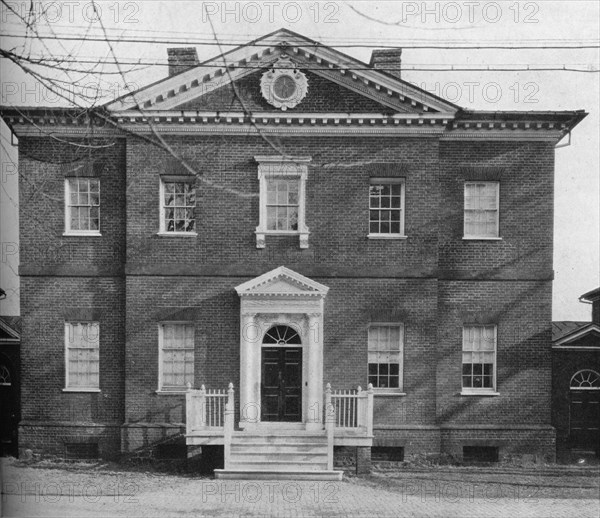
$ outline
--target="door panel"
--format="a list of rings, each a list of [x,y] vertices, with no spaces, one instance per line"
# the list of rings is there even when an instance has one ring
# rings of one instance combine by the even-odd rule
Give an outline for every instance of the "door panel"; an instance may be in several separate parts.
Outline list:
[[[261,421],[289,421],[294,422],[301,421],[302,399],[302,349],[286,347],[262,347]]]
[[[582,391],[571,390],[570,420],[570,436],[573,448],[591,449],[598,451],[599,446],[600,428],[600,391],[596,390]]]

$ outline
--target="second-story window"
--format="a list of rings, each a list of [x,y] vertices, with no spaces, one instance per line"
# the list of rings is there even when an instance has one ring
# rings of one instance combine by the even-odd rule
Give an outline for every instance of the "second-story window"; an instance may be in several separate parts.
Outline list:
[[[369,237],[404,237],[404,180],[395,178],[371,178],[369,189]]]
[[[464,237],[468,239],[493,239],[499,237],[499,182],[465,182],[464,207]]]
[[[300,248],[308,248],[309,229],[306,224],[306,187],[310,157],[256,156],[255,158],[258,163],[259,195],[259,221],[255,231],[257,248],[265,248],[267,235],[295,235],[299,237]]]
[[[196,199],[196,192],[193,178],[186,179],[170,178],[161,178],[161,212],[160,233],[171,234],[185,234],[196,235],[195,219]]]
[[[65,234],[78,235],[98,235],[100,232],[100,180],[97,178],[67,178],[65,182]]]
[[[266,179],[267,189],[267,200],[266,204],[267,216],[267,230],[274,231],[278,230],[285,231],[298,231],[299,201],[299,178],[275,178]]]

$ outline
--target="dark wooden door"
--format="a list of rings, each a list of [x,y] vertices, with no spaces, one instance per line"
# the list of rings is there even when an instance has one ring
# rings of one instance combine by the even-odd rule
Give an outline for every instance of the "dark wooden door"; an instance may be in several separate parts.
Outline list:
[[[600,439],[600,390],[571,390],[570,418],[570,436],[572,447],[578,449],[588,449],[598,452]]]
[[[262,347],[262,354],[261,417],[261,421],[274,421],[297,422],[301,421],[302,399],[302,349],[287,347]]]

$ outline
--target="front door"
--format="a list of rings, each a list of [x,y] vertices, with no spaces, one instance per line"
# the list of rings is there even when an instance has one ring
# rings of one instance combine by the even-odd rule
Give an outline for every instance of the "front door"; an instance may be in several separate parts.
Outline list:
[[[599,447],[600,427],[600,390],[571,390],[570,415],[570,438],[572,442],[572,448],[579,449],[592,450],[598,452]]]
[[[302,349],[290,347],[262,347],[261,421],[274,421],[297,422],[301,421],[302,401]]]

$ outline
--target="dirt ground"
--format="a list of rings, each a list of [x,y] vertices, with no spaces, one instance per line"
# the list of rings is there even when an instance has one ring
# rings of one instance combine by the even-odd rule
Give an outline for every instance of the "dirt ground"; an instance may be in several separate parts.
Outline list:
[[[600,516],[600,468],[596,466],[533,466],[529,467],[485,466],[432,466],[428,467],[377,465],[371,475],[358,477],[347,472],[342,483],[280,482],[268,483],[225,481],[215,481],[210,474],[203,475],[171,467],[129,466],[100,462],[93,463],[40,460],[27,462],[6,458],[1,460],[2,494],[2,516],[179,516],[190,511],[195,516],[425,516],[429,517],[564,516]]]

